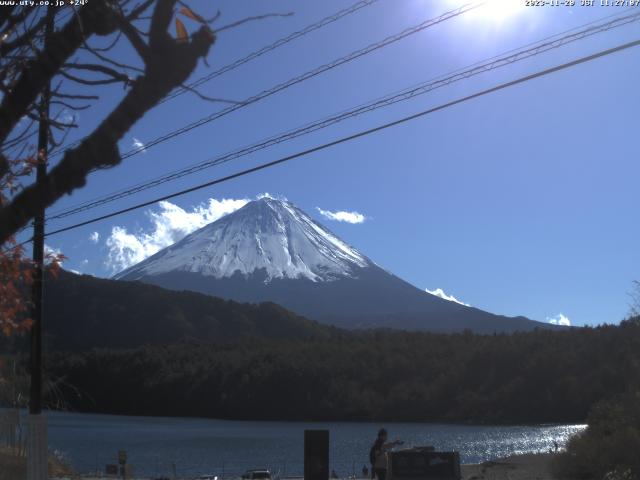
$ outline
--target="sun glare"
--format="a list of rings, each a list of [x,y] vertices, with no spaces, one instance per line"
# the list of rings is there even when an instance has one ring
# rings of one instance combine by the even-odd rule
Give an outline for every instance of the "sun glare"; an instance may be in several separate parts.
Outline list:
[[[471,12],[473,16],[478,17],[498,23],[502,23],[515,15],[522,10],[522,2],[515,0],[487,0],[481,4],[478,8]]]

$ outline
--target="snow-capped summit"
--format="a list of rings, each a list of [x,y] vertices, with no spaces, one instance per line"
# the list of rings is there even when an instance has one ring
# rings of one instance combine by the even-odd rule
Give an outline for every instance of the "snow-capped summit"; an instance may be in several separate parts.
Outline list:
[[[508,318],[449,301],[427,293],[384,270],[289,202],[269,197],[263,197],[192,233],[173,245],[120,273],[114,278],[124,280],[137,280],[175,290],[190,290],[242,302],[274,302],[308,318],[349,328],[366,327],[380,327],[447,332],[470,330],[486,333],[555,327],[521,317]]]
[[[176,271],[197,273],[219,279],[239,274],[246,276],[259,272],[267,283],[274,279],[307,279],[313,281],[330,281],[342,277],[351,277],[356,269],[368,266],[371,261],[316,222],[290,202],[266,196],[249,203],[240,209],[194,232],[175,244],[161,251],[138,264],[116,275],[116,279],[126,278],[131,280]]]

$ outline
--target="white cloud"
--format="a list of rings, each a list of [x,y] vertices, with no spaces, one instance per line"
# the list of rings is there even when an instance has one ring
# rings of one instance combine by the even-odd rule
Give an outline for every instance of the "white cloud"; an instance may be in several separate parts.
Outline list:
[[[82,266],[84,266],[88,265],[89,261],[88,259],[83,259],[81,263]]]
[[[569,318],[563,314],[561,313],[560,313],[553,317],[547,317],[547,320],[550,324],[566,326],[571,326],[571,322]]]
[[[355,211],[351,212],[345,211],[339,211],[333,212],[321,209],[320,207],[316,207],[319,213],[324,217],[330,220],[350,223],[355,224],[363,223],[366,219],[364,215]]]
[[[72,113],[67,109],[66,108],[59,112],[57,116],[57,120],[65,124],[72,124],[76,123],[76,115]]]
[[[139,240],[136,235],[128,233],[126,228],[116,226],[112,228],[111,235],[106,239],[106,244],[109,251],[105,264],[113,273],[120,271],[140,261],[158,251],[160,247],[156,248],[150,245],[143,240]]]
[[[62,251],[60,249],[53,247],[50,246],[46,244],[44,246],[44,251],[45,263],[47,263],[47,257],[50,256],[58,256],[62,255]],[[58,263],[61,265],[64,263],[62,261]]]
[[[141,149],[142,153],[146,154],[147,152],[145,144],[137,138],[133,137],[132,147],[137,150],[140,149]]]
[[[95,231],[91,233],[89,237],[89,240],[95,244],[96,244],[99,242],[100,236],[99,232]]]
[[[51,254],[55,255],[59,255],[62,253],[60,249],[50,246],[45,243],[44,248],[44,254],[47,255]]]
[[[194,231],[244,206],[250,200],[246,199],[209,199],[208,203],[201,204],[188,211],[176,205],[166,201],[159,203],[159,211],[147,211],[152,224],[150,230],[131,233],[125,227],[114,226],[106,242],[108,253],[105,265],[114,273],[122,270],[143,260],[164,248],[180,240]]]
[[[441,298],[445,300],[451,301],[465,306],[470,306],[470,305],[461,301],[452,295],[447,295],[441,288],[437,288],[434,290],[425,289],[426,292]]]

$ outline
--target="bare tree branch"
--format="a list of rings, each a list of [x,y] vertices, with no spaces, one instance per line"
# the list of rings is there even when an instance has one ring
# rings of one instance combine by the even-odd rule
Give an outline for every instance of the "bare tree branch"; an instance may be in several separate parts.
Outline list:
[[[136,7],[134,7],[130,13],[126,16],[126,20],[131,22],[132,21],[139,18],[152,4],[155,0],[145,0],[140,4]]]
[[[52,92],[52,97],[71,99],[95,100],[96,100],[100,98],[100,97],[96,95],[91,95],[69,94],[65,94],[58,92]]]
[[[24,8],[20,10],[15,14],[7,16],[5,22],[8,24],[3,27],[3,34],[11,34],[15,27],[25,20],[30,13],[29,9]],[[14,8],[13,6],[7,10],[10,12]]]
[[[133,26],[129,22],[124,19],[120,18],[118,22],[118,26],[120,30],[127,38],[138,54],[141,58],[146,64],[147,58],[149,53],[147,44],[144,41]]]
[[[85,110],[91,107],[91,104],[77,105],[70,104],[63,101],[57,100],[53,101],[49,101],[51,105],[59,105],[75,111]]]
[[[629,294],[631,301],[629,313],[629,317],[640,317],[640,281],[635,280],[637,281],[633,281],[632,290]]]
[[[15,7],[15,5],[8,5],[1,9],[0,10],[0,27],[3,27],[4,23],[8,21],[12,14]]]
[[[48,42],[47,49],[39,54],[35,59],[31,60],[11,91],[3,97],[0,107],[0,142],[3,142],[19,120],[27,111],[29,107],[35,100],[46,84],[60,69],[62,65],[83,42],[85,38],[94,34],[106,35],[114,31],[116,27],[114,20],[116,13],[110,6],[110,1],[91,2],[81,8],[77,16],[73,19],[60,31],[53,34]]]
[[[99,59],[105,62],[115,66],[119,68],[126,69],[142,73],[144,69],[137,67],[121,63],[114,60],[102,54],[99,50],[92,47],[86,44],[82,48],[86,50]],[[121,34],[121,32],[118,33]]]
[[[111,78],[105,79],[84,79],[76,76],[67,72],[61,70],[58,74],[67,79],[80,84],[92,86],[110,84],[124,82],[120,79]],[[128,76],[124,83],[126,84],[129,83]]]
[[[126,84],[130,83],[131,79],[128,75],[124,74],[104,65],[96,64],[72,63],[66,63],[62,66],[65,68],[88,71],[98,72],[111,77],[117,81],[123,82]]]
[[[30,136],[30,131],[34,125],[34,120],[29,116],[25,117],[31,119],[21,133],[20,133],[6,141],[2,146],[2,150],[6,150],[10,148],[14,145],[25,139],[29,134]]]
[[[30,45],[34,37],[37,32],[43,29],[46,23],[47,19],[46,15],[43,15],[41,19],[34,25],[28,29],[20,36],[10,42],[6,42],[0,43],[0,57],[4,57],[10,52],[18,48],[23,46]]]
[[[50,142],[49,142],[53,149],[54,148],[58,147],[61,145],[65,142],[67,137],[71,130],[69,129],[65,129],[62,136],[60,140],[56,140],[54,135],[50,135],[49,138]]]
[[[9,169],[9,163],[5,156],[1,153],[0,154],[0,179],[1,179],[8,173]]]
[[[197,89],[185,84],[181,85],[180,84],[180,88],[184,89],[194,94],[203,100],[213,102],[217,102],[238,105],[244,102],[241,102],[232,100],[213,97],[206,96],[197,90]]]
[[[173,16],[173,12],[176,0],[160,0],[153,11],[150,32],[149,44],[150,48],[162,48],[168,42],[173,42],[173,39],[168,35],[167,31],[171,20]]]
[[[104,52],[112,50],[118,42],[122,37],[122,32],[118,30],[114,38],[110,43],[105,46],[101,47],[89,46],[85,43],[85,47],[91,51],[92,52]]]
[[[191,36],[190,42],[179,42],[172,38],[167,31],[176,0],[158,0],[151,22],[149,51],[145,65],[145,73],[133,81],[131,88],[119,104],[103,121],[98,127],[75,148],[67,150],[61,161],[49,171],[43,182],[30,185],[17,194],[8,205],[0,209],[0,244],[4,243],[8,238],[31,219],[42,205],[49,206],[61,197],[85,185],[87,173],[96,168],[109,168],[120,163],[121,159],[117,143],[131,127],[173,89],[183,84],[195,69],[199,59],[205,57],[216,38],[207,26],[203,26]]]

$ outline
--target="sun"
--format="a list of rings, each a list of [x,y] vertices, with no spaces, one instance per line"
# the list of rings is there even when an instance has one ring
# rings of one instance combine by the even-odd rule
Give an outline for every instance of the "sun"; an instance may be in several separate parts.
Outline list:
[[[525,0],[413,0],[422,8],[427,5],[431,11],[434,5],[438,4],[449,12],[462,12],[461,21],[465,22],[468,21],[478,24],[483,24],[489,27],[501,26],[507,26],[502,24],[508,24],[513,18],[526,10],[526,4]],[[442,13],[441,9],[436,11]],[[433,9],[431,12],[436,13]]]
[[[523,9],[523,2],[516,0],[487,0],[480,3],[479,7],[470,12],[471,16],[478,17],[491,22],[502,23],[506,21],[510,18],[518,14]]]

